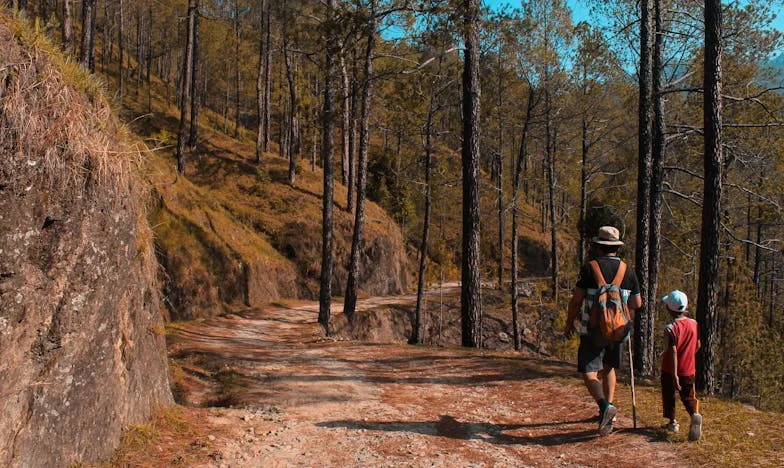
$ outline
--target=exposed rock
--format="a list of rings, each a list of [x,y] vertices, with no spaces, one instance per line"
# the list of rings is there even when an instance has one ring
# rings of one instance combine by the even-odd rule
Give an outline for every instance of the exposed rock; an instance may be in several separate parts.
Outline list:
[[[154,408],[171,403],[151,234],[140,205],[144,195],[133,169],[139,153],[123,142],[122,130],[95,86],[74,66],[40,48],[22,48],[20,44],[43,43],[21,27],[19,38],[7,17],[0,15],[0,157],[0,377],[0,466],[70,466],[107,457],[117,445],[124,427],[144,422]],[[70,80],[78,81],[89,90],[78,89]]]
[[[532,297],[536,291],[536,283],[528,281],[524,281],[522,282],[518,282],[516,286],[517,288],[517,292],[520,296],[528,298]]]

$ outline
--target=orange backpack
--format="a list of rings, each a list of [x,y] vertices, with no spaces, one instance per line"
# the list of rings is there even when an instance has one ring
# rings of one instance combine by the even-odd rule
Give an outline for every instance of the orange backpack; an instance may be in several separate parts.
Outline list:
[[[620,262],[616,275],[612,283],[606,283],[597,260],[592,260],[589,264],[598,287],[597,296],[590,312],[588,331],[595,344],[601,346],[619,343],[627,339],[631,331],[631,322],[627,304],[623,299],[621,291],[621,285],[625,275],[627,267],[623,261]]]

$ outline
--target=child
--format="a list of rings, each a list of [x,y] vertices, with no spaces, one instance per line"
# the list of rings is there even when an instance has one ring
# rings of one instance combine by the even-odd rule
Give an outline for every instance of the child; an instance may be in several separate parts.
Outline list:
[[[687,295],[678,290],[674,290],[662,298],[672,320],[665,328],[665,341],[666,345],[661,368],[662,372],[661,376],[663,411],[664,417],[670,420],[663,428],[675,433],[680,429],[675,417],[675,397],[677,391],[685,407],[691,418],[688,440],[693,441],[700,440],[702,429],[702,417],[699,412],[699,402],[696,397],[695,380],[696,369],[695,362],[695,355],[700,346],[697,324],[695,320],[685,316],[688,304]]]

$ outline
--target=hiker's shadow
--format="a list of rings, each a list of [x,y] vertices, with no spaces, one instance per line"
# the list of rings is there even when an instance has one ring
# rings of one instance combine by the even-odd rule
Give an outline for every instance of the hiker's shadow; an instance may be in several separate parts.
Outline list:
[[[499,424],[468,422],[461,422],[448,415],[443,415],[436,421],[334,421],[318,423],[318,427],[358,429],[394,432],[412,432],[429,435],[446,437],[463,440],[483,440],[490,443],[504,445],[527,445],[556,446],[590,441],[599,438],[596,428],[582,429],[586,423],[595,423],[595,417],[579,420],[529,424]],[[632,430],[621,429],[621,432],[631,431],[645,435],[653,435],[649,431],[640,429]],[[545,434],[538,434],[530,429],[545,429]],[[571,426],[578,426],[573,430],[569,430]]]

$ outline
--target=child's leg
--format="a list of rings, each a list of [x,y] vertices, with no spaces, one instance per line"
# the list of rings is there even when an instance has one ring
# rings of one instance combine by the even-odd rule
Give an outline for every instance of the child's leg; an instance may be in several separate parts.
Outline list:
[[[673,378],[671,374],[662,373],[661,378],[662,400],[663,412],[663,416],[671,421],[675,421],[675,398],[676,390],[673,383]]]
[[[695,384],[696,380],[695,376],[679,376],[680,386],[681,384],[680,397],[689,415],[693,415],[695,413],[699,413],[699,402],[696,396],[696,388]]]

